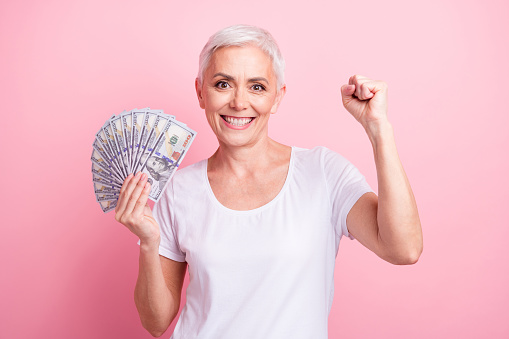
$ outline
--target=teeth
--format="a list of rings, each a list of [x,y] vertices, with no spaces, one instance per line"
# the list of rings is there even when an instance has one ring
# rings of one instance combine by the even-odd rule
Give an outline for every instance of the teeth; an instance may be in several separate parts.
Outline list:
[[[243,126],[249,124],[252,120],[254,118],[236,118],[228,116],[223,116],[224,120],[231,124],[235,126]]]

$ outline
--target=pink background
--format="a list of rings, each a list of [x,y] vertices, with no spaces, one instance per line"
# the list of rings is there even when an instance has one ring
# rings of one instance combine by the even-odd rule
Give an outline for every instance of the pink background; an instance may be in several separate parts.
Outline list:
[[[360,74],[389,83],[389,117],[394,127],[399,151],[417,200],[424,232],[424,252],[415,266],[394,266],[383,261],[356,242],[344,239],[340,247],[335,276],[336,295],[329,320],[329,338],[509,338],[508,305],[509,299],[507,191],[509,187],[507,82],[509,77],[508,25],[503,23],[509,12],[508,1],[318,1],[307,2],[285,1],[181,1],[7,1],[0,4],[2,122],[0,128],[2,193],[1,202],[0,338],[150,338],[140,323],[132,298],[138,266],[137,238],[114,220],[113,214],[103,214],[94,198],[91,182],[90,157],[95,132],[110,115],[145,106],[163,109],[199,132],[184,166],[209,156],[218,145],[195,98],[194,86],[199,52],[212,32],[231,24],[246,23],[266,27],[278,41],[287,62],[286,78],[288,91],[278,113],[271,118],[270,136],[281,142],[302,147],[324,145],[344,155],[365,174],[370,184],[376,189],[376,175],[370,142],[359,124],[342,108],[339,90],[352,74]]]

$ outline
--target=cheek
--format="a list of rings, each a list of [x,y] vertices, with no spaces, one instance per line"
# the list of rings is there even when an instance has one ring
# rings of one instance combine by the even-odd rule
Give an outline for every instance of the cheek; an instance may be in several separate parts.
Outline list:
[[[210,111],[214,111],[228,104],[229,102],[229,94],[227,93],[219,93],[213,90],[209,90],[204,97],[205,110]]]
[[[273,107],[275,100],[274,102],[275,97],[272,95],[268,96],[266,96],[255,98],[252,102],[253,107],[255,107],[259,113],[270,114],[271,108]]]

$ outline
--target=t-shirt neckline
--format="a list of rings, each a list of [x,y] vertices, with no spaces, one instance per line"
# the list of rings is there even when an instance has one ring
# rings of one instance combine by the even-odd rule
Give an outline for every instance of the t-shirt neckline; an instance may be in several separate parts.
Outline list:
[[[284,182],[283,186],[276,196],[269,202],[261,206],[254,209],[248,210],[234,210],[227,207],[218,201],[211,187],[210,183],[208,179],[207,171],[208,165],[208,159],[203,159],[202,170],[202,174],[206,184],[207,190],[209,197],[213,202],[217,206],[222,210],[233,214],[244,215],[256,213],[266,209],[273,205],[283,196],[292,177],[293,173],[294,162],[295,154],[295,147],[291,145],[291,150],[290,161],[287,175]]]

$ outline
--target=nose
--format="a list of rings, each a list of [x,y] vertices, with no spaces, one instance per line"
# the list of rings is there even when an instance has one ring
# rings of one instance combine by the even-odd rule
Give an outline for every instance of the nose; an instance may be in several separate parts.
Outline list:
[[[233,94],[233,96],[230,102],[230,107],[236,111],[240,111],[244,110],[249,107],[249,103],[245,89],[240,88],[236,88]]]

